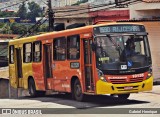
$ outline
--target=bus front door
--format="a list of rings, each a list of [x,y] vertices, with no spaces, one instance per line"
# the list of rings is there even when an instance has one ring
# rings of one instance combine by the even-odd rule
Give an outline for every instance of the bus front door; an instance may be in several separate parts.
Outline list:
[[[22,61],[21,48],[16,48],[16,75],[18,79],[17,78],[18,82],[17,86],[19,87],[23,87],[22,84],[23,86],[22,81],[23,76],[22,71]]]
[[[92,64],[92,55],[91,44],[89,44],[93,41],[92,40],[84,39],[83,42],[84,58],[84,70],[85,84],[85,88],[87,92],[91,92],[89,91],[93,92],[94,90],[94,83],[93,79]]]
[[[52,76],[53,78],[52,71],[52,48],[51,44],[44,44],[44,78],[45,88],[48,89],[52,89]]]

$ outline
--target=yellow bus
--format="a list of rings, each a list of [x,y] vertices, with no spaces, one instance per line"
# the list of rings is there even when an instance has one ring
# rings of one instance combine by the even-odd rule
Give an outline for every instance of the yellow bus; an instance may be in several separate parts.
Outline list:
[[[147,33],[144,26],[140,24],[128,23],[106,23],[100,24],[93,25],[72,29],[65,30],[56,32],[52,32],[35,36],[27,37],[13,40],[9,42],[9,70],[10,82],[11,86],[17,88],[21,88],[28,89],[31,96],[35,96],[44,95],[46,91],[51,90],[51,91],[71,93],[73,98],[79,101],[83,100],[85,95],[89,94],[96,95],[106,95],[104,94],[118,95],[119,98],[123,99],[127,99],[131,93],[135,93],[143,91],[147,91],[152,90],[153,81],[152,70],[152,65],[150,49],[148,40]],[[132,48],[129,48],[129,45],[132,41]]]

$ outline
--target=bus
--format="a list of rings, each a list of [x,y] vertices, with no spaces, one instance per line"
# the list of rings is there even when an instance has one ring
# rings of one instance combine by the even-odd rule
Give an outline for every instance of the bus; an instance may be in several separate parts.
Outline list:
[[[102,23],[104,24],[99,24],[82,27],[55,32],[51,32],[39,35],[17,39],[11,40],[9,43],[9,71],[10,83],[12,87],[16,88],[20,88],[27,89],[32,97],[44,95],[46,91],[52,91],[66,93],[70,93],[74,99],[78,101],[82,101],[86,95],[118,95],[118,98],[123,99],[128,99],[131,93],[135,93],[152,90],[153,82],[152,67],[152,63],[149,43],[146,30],[144,25],[140,24],[130,23]],[[127,47],[128,40],[130,40],[134,43],[135,47],[135,52],[136,54],[128,56],[126,51],[124,51]],[[125,59],[121,59],[121,54],[125,52]]]

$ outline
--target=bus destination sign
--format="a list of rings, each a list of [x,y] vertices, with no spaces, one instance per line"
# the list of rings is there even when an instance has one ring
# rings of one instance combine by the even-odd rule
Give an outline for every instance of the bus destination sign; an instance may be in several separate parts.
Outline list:
[[[145,32],[145,27],[141,25],[108,25],[110,26],[106,26],[98,27],[94,28],[94,32],[97,34],[98,32],[98,34],[105,33],[120,33],[135,32]]]

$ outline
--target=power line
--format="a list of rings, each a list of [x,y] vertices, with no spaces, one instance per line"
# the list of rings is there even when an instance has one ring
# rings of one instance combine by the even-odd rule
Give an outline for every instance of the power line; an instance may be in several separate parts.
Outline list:
[[[48,6],[49,5],[42,0],[41,1],[41,2]]]
[[[34,32],[36,30],[43,24],[48,20],[46,18],[42,23],[43,18],[43,16],[41,19],[36,22],[33,26],[28,29],[28,31],[27,31],[18,37],[18,39],[26,36],[26,37],[32,35]]]
[[[106,7],[96,10],[92,11],[87,11],[73,14],[64,15],[60,16],[56,16],[56,17],[60,17],[64,16],[62,17],[69,16],[78,15],[88,13],[90,13],[102,10],[106,9],[115,8],[116,7],[115,3],[111,5],[115,5],[113,6],[107,5],[109,6],[111,6],[106,8]],[[142,2],[142,0],[132,0],[134,1],[130,2],[130,6],[132,4],[134,4],[138,2]],[[93,7],[96,8],[100,8],[98,7]],[[79,10],[74,10],[77,11],[81,11]],[[126,4],[122,4],[120,5],[124,5]],[[121,2],[122,3],[125,1]],[[69,10],[68,12],[70,12]],[[92,9],[93,9],[93,8],[92,7]],[[91,9],[90,8],[90,10],[91,10]]]
[[[55,8],[55,13],[65,12],[69,12],[83,10],[90,9],[102,7],[107,6],[115,5],[116,7],[116,3],[114,2],[110,3],[104,4],[95,5],[87,7],[81,7],[81,8],[77,10],[77,8],[70,8],[63,10],[56,10]],[[124,1],[120,1],[119,4],[120,5],[124,5],[125,2],[125,4],[129,3],[129,4],[133,1],[131,0],[122,0]],[[134,2],[138,1],[136,2],[142,2],[142,0],[134,0]]]

